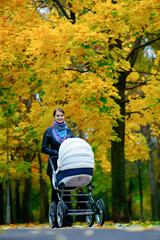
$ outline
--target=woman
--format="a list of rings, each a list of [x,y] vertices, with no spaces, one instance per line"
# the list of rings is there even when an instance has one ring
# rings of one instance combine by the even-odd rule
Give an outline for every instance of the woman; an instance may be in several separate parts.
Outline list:
[[[73,138],[74,136],[71,129],[67,127],[65,120],[65,116],[64,111],[60,108],[58,108],[54,110],[53,114],[54,120],[52,126],[48,128],[47,129],[44,134],[42,144],[42,152],[49,155],[51,157],[55,170],[57,169],[57,163],[59,148],[61,144],[65,139],[69,138]],[[56,190],[52,187],[52,192],[51,201],[53,201],[57,204],[58,203],[58,199]],[[52,168],[50,162],[48,161],[47,171],[47,175],[50,177],[51,185],[52,185]],[[73,222],[71,215],[66,218],[67,223],[66,221],[65,225],[68,226],[72,226]]]

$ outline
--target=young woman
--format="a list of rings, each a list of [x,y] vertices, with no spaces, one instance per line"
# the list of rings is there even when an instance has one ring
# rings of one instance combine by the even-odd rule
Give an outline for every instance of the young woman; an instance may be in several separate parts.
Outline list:
[[[42,152],[49,155],[51,158],[52,156],[52,162],[56,171],[57,168],[57,163],[59,148],[61,144],[65,139],[69,138],[73,138],[74,136],[71,129],[68,127],[65,121],[65,116],[64,111],[60,108],[58,108],[54,110],[53,114],[54,120],[52,126],[47,128],[47,129],[44,134],[42,144]],[[53,201],[57,204],[58,203],[58,199],[56,191],[52,186],[52,192],[51,201]],[[50,178],[51,184],[52,185],[52,168],[49,161],[48,162],[47,170],[47,174]],[[68,226],[72,226],[73,222],[71,215],[70,217],[69,215],[67,219],[66,217],[66,221],[65,225]]]

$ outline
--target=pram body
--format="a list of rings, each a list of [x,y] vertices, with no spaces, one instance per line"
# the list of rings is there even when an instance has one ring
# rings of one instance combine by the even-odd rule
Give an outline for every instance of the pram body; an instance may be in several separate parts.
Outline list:
[[[97,223],[102,226],[104,222],[104,204],[102,199],[100,199],[95,203],[92,196],[94,187],[91,182],[93,174],[94,164],[94,154],[90,145],[84,140],[80,138],[69,138],[64,141],[61,145],[59,150],[59,154],[57,162],[57,170],[55,170],[51,159],[50,160],[51,165],[53,170],[52,181],[53,187],[56,189],[59,201],[57,205],[52,201],[49,208],[49,221],[51,227],[55,227],[57,222],[59,227],[63,227],[65,218],[68,215],[85,215],[88,226],[92,226],[94,222],[94,216],[96,216]],[[67,204],[79,203],[78,200],[72,202],[72,197],[77,197],[79,196],[84,197],[84,202],[82,199],[81,203],[85,203],[87,209],[68,209]],[[74,191],[80,187],[86,187],[89,193],[78,194],[67,193]],[[71,198],[71,202],[65,202],[63,198],[67,196]],[[88,199],[86,202],[86,198]]]

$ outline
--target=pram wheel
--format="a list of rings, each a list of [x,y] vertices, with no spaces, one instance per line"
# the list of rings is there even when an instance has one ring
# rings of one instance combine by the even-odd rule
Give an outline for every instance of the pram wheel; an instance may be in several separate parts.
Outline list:
[[[89,203],[88,210],[89,213],[90,211],[90,214],[86,216],[86,221],[89,227],[93,227],[92,226],[94,223],[94,219],[95,215],[94,210],[91,203]]]
[[[64,223],[64,220],[67,213],[67,208],[63,200],[61,200],[58,202],[57,209],[57,222],[59,227],[63,227]]]
[[[92,227],[94,223],[94,215],[89,215],[87,216],[86,217],[86,221],[89,227]]]
[[[102,199],[99,199],[96,203],[96,209],[97,207],[96,212],[96,220],[98,225],[102,226],[104,224],[105,216],[105,208],[104,203]]]
[[[55,202],[51,202],[51,203],[49,207],[49,223],[51,228],[54,228],[56,225],[56,216],[57,210],[56,203]]]

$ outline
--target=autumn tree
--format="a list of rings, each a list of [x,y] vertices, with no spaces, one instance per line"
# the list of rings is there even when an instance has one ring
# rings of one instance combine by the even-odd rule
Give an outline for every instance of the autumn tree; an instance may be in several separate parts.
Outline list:
[[[31,68],[32,64],[34,64],[34,59],[30,56],[26,54],[26,50],[30,45],[30,32],[32,32],[31,24],[36,28],[43,22],[43,21],[35,10],[27,1],[1,1],[0,4],[1,9],[0,14],[2,22],[0,30],[0,40],[1,48],[0,52],[1,56],[0,72],[1,82],[0,90],[1,98],[0,116],[1,122],[1,133],[2,137],[1,148],[1,160],[2,180],[5,181],[6,171],[7,171],[6,164],[6,138],[6,123],[8,123],[9,155],[9,163],[10,179],[14,179],[17,178],[17,183],[18,183],[19,178],[25,179],[24,202],[23,213],[25,221],[32,221],[31,203],[32,199],[31,190],[32,186],[31,177],[31,168],[33,159],[35,156],[35,148],[38,147],[35,143],[35,133],[29,125],[29,119],[27,115],[31,107],[32,102],[35,98],[35,94],[39,91],[40,81],[36,79],[36,74]],[[17,196],[18,197],[19,188],[17,184]],[[18,201],[16,201],[17,207],[18,209]]]
[[[96,78],[96,84],[100,76],[102,83],[98,82],[98,86],[101,86],[101,90],[95,91],[96,99],[92,90],[91,100],[98,105],[93,107],[99,117],[99,113],[109,117],[110,113],[106,92],[110,90],[109,79],[111,79],[112,88],[117,90],[118,96],[112,95],[115,100],[115,106],[119,108],[121,117],[117,121],[117,125],[112,122],[112,125],[117,141],[112,141],[111,150],[112,148],[112,178],[113,208],[113,221],[128,221],[129,218],[126,198],[125,181],[125,156],[124,152],[125,140],[125,129],[126,103],[130,102],[127,109],[129,116],[135,113],[134,122],[136,114],[140,114],[146,110],[146,106],[145,102],[147,98],[143,99],[146,90],[142,96],[131,97],[125,92],[143,86],[147,86],[146,81],[141,75],[135,74],[133,81],[128,82],[127,78],[133,73],[137,71],[134,68],[138,54],[138,50],[159,40],[159,29],[157,24],[159,17],[158,9],[159,5],[158,1],[145,3],[142,1],[131,1],[113,2],[109,1],[91,2],[83,2],[80,6],[78,1],[73,1],[68,4],[63,2],[59,5],[56,1],[49,1],[49,6],[58,4],[62,16],[66,17],[67,22],[62,18],[63,23],[70,32],[71,39],[68,43],[67,54],[71,53],[71,58],[70,68],[64,66],[64,77],[68,71],[73,72],[72,76],[76,76],[72,84],[75,90],[77,78],[81,78],[78,83],[84,83],[82,77],[87,70],[87,75],[85,78],[92,74],[92,80],[87,87],[94,88]],[[131,110],[131,105],[139,102],[142,101],[141,108],[138,112]],[[54,26],[57,28],[55,14],[55,10],[53,7],[50,15],[54,22]],[[69,19],[72,24],[72,11],[76,17],[74,22],[74,26],[69,24]],[[88,93],[86,90],[85,97],[82,92],[78,100],[79,104],[81,95],[88,100]],[[96,134],[96,130],[101,128],[101,126],[95,126],[90,123]],[[98,148],[100,150],[101,140],[107,143],[105,137],[100,139]],[[138,127],[146,116],[142,115],[145,117],[140,116],[140,121]],[[152,39],[144,43],[149,35],[152,36]],[[108,126],[105,118],[105,122],[102,126]],[[66,31],[63,36],[67,40]],[[129,89],[130,84],[135,84],[134,86]],[[68,98],[67,110],[70,104]],[[154,107],[152,107],[150,114],[154,111]],[[145,141],[144,142],[144,150],[146,154]],[[157,75],[153,82],[157,82]],[[104,107],[97,106],[102,103]],[[113,104],[111,107],[113,117]],[[87,116],[87,122],[91,120]],[[151,118],[146,120],[153,122]],[[70,88],[69,84],[68,82],[67,87]],[[83,108],[84,100],[83,105],[78,108]],[[139,135],[140,139],[144,137]],[[99,96],[99,91],[102,95]],[[92,118],[93,122],[93,116],[91,112]],[[118,29],[117,24],[120,26]],[[74,73],[75,70],[78,74]],[[131,127],[130,132],[132,133]],[[72,117],[74,118],[74,113]]]

